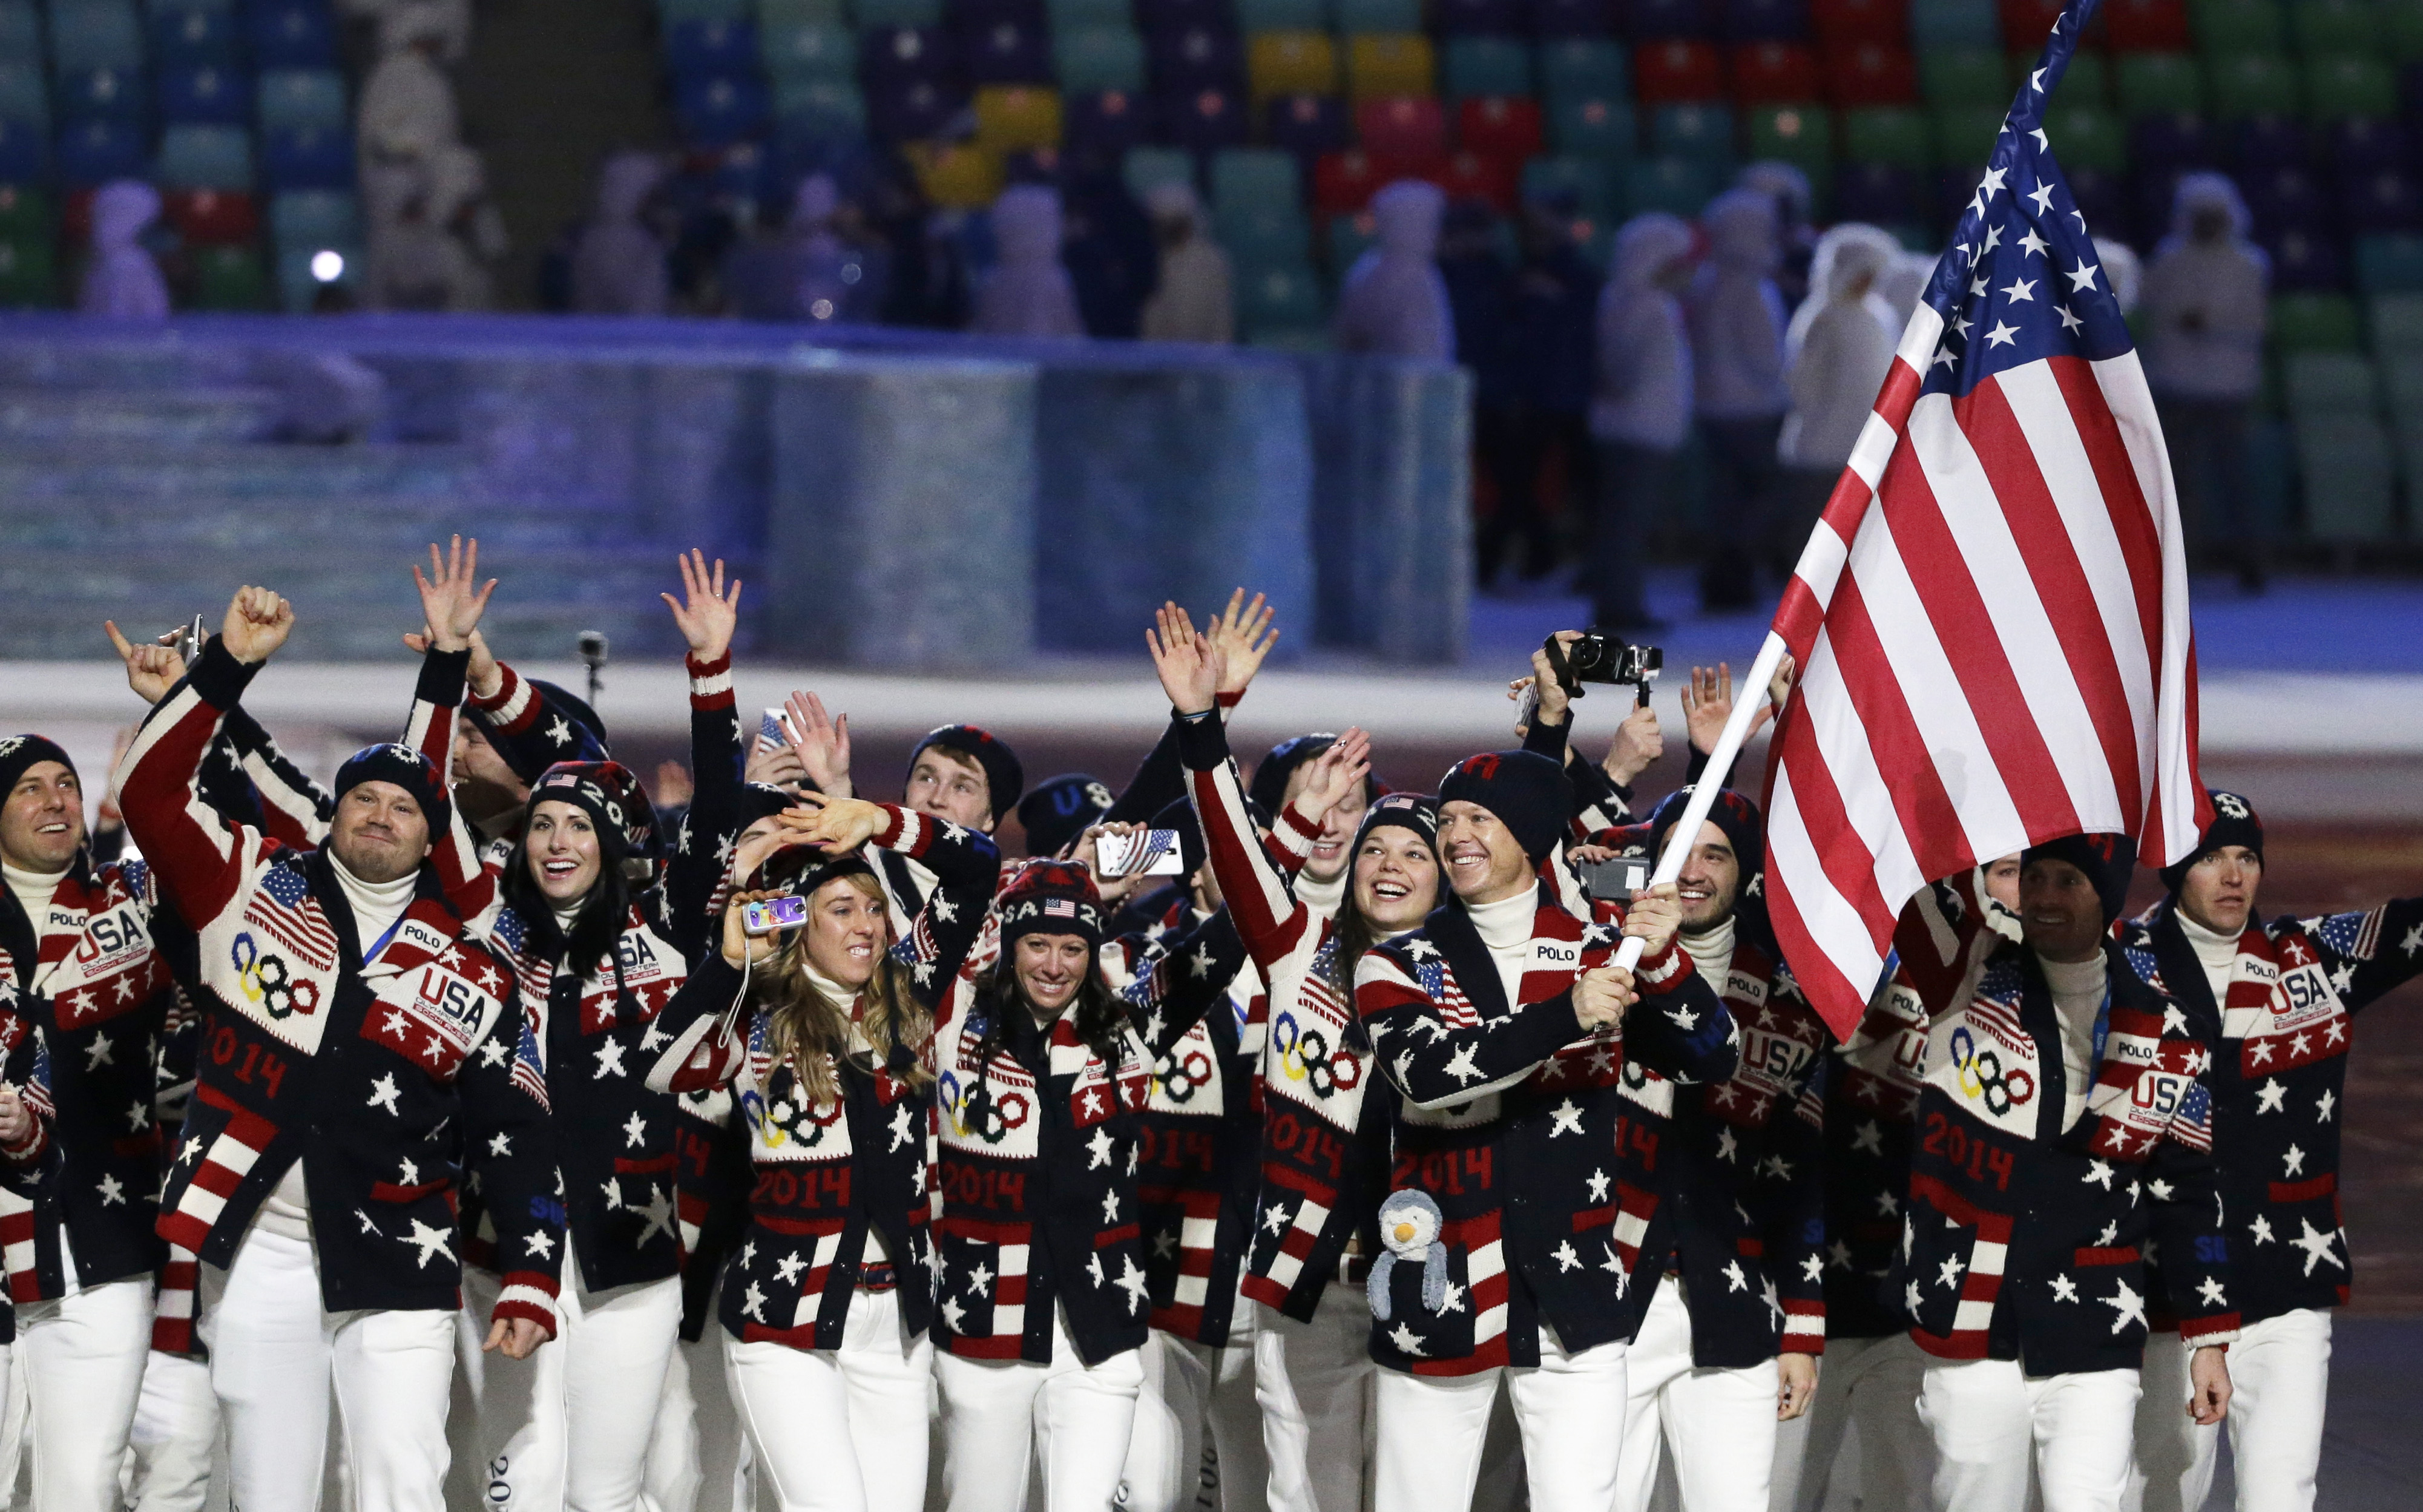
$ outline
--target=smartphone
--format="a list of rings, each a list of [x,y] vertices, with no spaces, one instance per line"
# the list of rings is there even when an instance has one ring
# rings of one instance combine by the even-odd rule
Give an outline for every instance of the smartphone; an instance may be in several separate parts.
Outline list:
[[[1628,902],[1648,886],[1652,864],[1647,858],[1616,858],[1605,861],[1582,863],[1576,868],[1584,890],[1593,901]]]
[[[1156,828],[1122,835],[1103,834],[1098,843],[1098,857],[1104,875],[1114,877],[1139,875],[1180,875],[1183,870],[1179,832],[1175,829]]]
[[[779,708],[768,708],[763,713],[758,737],[759,749],[773,750],[786,748],[792,742],[788,717],[784,710]]]
[[[761,937],[783,929],[801,927],[807,921],[808,914],[806,899],[794,895],[782,895],[750,902],[743,906],[743,927],[749,936]]]

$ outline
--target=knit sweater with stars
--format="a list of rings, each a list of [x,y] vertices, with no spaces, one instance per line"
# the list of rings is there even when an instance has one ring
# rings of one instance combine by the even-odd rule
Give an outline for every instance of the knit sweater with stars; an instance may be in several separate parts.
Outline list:
[[[927,1327],[933,1303],[930,1255],[932,1102],[918,1047],[896,1046],[881,1060],[855,1025],[849,1053],[822,1052],[838,1095],[818,1101],[805,1092],[791,1057],[775,1062],[768,1007],[748,998],[743,974],[709,950],[657,1022],[663,1047],[642,1064],[649,1088],[667,1095],[729,1091],[751,1161],[747,1223],[729,1249],[721,1291],[721,1322],[733,1338],[816,1350],[839,1347],[852,1293],[886,1256],[900,1293],[904,1325],[913,1332]],[[882,852],[915,857],[938,878],[911,931],[880,969],[897,974],[921,1005],[931,1008],[976,939],[1000,862],[989,836],[889,805],[873,844]]]
[[[2193,924],[2169,898],[2121,927],[2122,953],[2136,974],[2162,993],[2188,1031],[2218,1047],[2211,1072],[2213,1148],[2225,1209],[2239,1312],[2249,1323],[2298,1309],[2327,1307],[2347,1301],[2351,1273],[2339,1202],[2340,1111],[2352,1031],[2351,1016],[2423,969],[2423,898],[2395,900],[2373,909],[2253,924],[2225,951],[2221,991],[2190,937]]]
[[[387,941],[361,941],[323,852],[301,857],[250,827],[228,824],[197,799],[193,780],[204,748],[258,669],[238,664],[215,638],[142,725],[118,773],[129,829],[199,941],[200,1027],[197,1086],[178,1158],[162,1193],[159,1233],[173,1246],[226,1267],[262,1201],[298,1159],[306,1172],[324,1306],[328,1310],[457,1308],[462,1241],[453,1207],[466,1173],[479,1175],[503,1247],[521,1254],[533,1235],[560,1246],[563,1221],[535,1040],[514,1000],[510,969],[468,937],[428,867]],[[555,1272],[508,1270],[495,1314],[554,1327]]]
[[[1617,1032],[1581,1030],[1572,997],[1577,976],[1612,959],[1616,929],[1569,914],[1544,882],[1528,901],[1532,918],[1515,928],[1512,951],[1493,948],[1469,910],[1452,902],[1433,913],[1422,929],[1372,948],[1357,965],[1354,1004],[1372,1043],[1372,1063],[1394,1090],[1392,1188],[1422,1191],[1440,1208],[1448,1284],[1435,1310],[1423,1302],[1424,1255],[1390,1268],[1387,1317],[1375,1315],[1370,1347],[1380,1364],[1417,1374],[1465,1375],[1505,1364],[1537,1364],[1543,1324],[1571,1353],[1626,1337],[1624,1293],[1650,1210],[1621,1204],[1610,1187],[1623,1063],[1635,1056],[1679,1079],[1718,1080],[1733,1073],[1738,1042],[1731,1017],[1683,952],[1671,944],[1634,970],[1639,997]]]

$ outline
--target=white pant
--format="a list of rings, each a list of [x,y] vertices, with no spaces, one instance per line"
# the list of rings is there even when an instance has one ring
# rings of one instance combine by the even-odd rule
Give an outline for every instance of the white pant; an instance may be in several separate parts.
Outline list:
[[[1235,1302],[1228,1344],[1216,1349],[1154,1330],[1142,1354],[1144,1378],[1124,1470],[1120,1505],[1127,1512],[1171,1512],[1195,1504],[1207,1474],[1206,1430],[1224,1512],[1259,1512],[1267,1505],[1271,1476],[1256,1382],[1258,1305],[1241,1296]]]
[[[708,1326],[700,1341],[679,1341],[669,1361],[662,1397],[652,1430],[643,1489],[645,1512],[750,1512],[754,1504],[753,1466],[736,1406],[730,1394],[723,1360],[724,1334],[710,1310]]]
[[[779,1343],[725,1341],[726,1384],[750,1442],[768,1512],[919,1512],[924,1504],[927,1470],[928,1385],[933,1372],[933,1347],[925,1332],[910,1336],[902,1325],[898,1293],[855,1290],[837,1350],[802,1350]]]
[[[1502,1377],[1522,1440],[1532,1512],[1607,1512],[1615,1495],[1621,1438],[1608,1428],[1621,1422],[1626,1396],[1627,1347],[1617,1341],[1568,1355],[1543,1326],[1538,1366],[1492,1368],[1464,1377],[1418,1377],[1392,1370],[1378,1371],[1374,1505],[1391,1512],[1462,1512],[1472,1505],[1493,1405]]]
[[[1904,1332],[1876,1338],[1829,1339],[1812,1405],[1797,1422],[1779,1425],[1779,1474],[1783,1473],[1782,1439],[1798,1427],[1801,1431],[1796,1475],[1773,1488],[1769,1504],[1800,1512],[1820,1512],[1848,1428],[1857,1425],[1859,1497],[1862,1512],[1930,1512],[1934,1452],[1932,1437],[1917,1413],[1917,1399],[1929,1358]]]
[[[2249,1512],[2310,1512],[2315,1501],[2317,1472],[2326,1408],[2333,1321],[2329,1311],[2304,1308],[2246,1326],[2226,1355],[2233,1391],[2227,1417],[2240,1509]],[[2136,1438],[2140,1473],[2132,1478],[2132,1504],[2149,1512],[2193,1512],[2203,1506],[2213,1482],[2220,1425],[2197,1425],[2181,1410],[2189,1393],[2188,1365],[2193,1349],[2168,1335],[2157,1335],[2148,1342]]]
[[[323,1311],[315,1246],[255,1225],[245,1236],[229,1268],[202,1266],[202,1334],[211,1350],[211,1379],[226,1425],[232,1504],[245,1512],[314,1512],[320,1504],[333,1384],[355,1512],[441,1512],[449,1454],[445,1434],[456,1313],[437,1310]]]
[[[33,1506],[36,1512],[119,1512],[120,1476],[147,1365],[153,1314],[152,1279],[148,1275],[80,1289],[59,1299],[22,1304],[17,1308],[17,1348],[24,1359],[31,1437]]]
[[[2118,1512],[2130,1473],[2134,1413],[2140,1394],[2139,1372],[2133,1369],[2071,1373],[2039,1378],[2024,1377],[2017,1361],[1930,1362],[1924,1374],[1918,1410],[1933,1439],[1938,1457],[1933,1485],[1934,1504],[1965,1512],[2025,1512],[2032,1459],[2044,1512]]]
[[[153,1351],[147,1363],[131,1436],[130,1475],[126,1500],[135,1512],[201,1512],[210,1499],[214,1457],[219,1438],[219,1414],[206,1362],[190,1357]]]
[[[1665,1448],[1671,1447],[1682,1504],[1689,1512],[1766,1512],[1774,1449],[1779,1375],[1774,1359],[1749,1367],[1702,1368],[1692,1365],[1691,1326],[1680,1278],[1669,1276],[1658,1286],[1626,1361],[1627,1387],[1614,1507],[1620,1512],[1647,1512]]]
[[[1368,1462],[1365,1425],[1371,1414],[1377,1367],[1369,1353],[1370,1312],[1363,1289],[1339,1283],[1326,1287],[1310,1322],[1301,1322],[1256,1306],[1254,1380],[1268,1473],[1270,1512],[1361,1512]]]
[[[1029,1469],[1039,1441],[1048,1512],[1103,1512],[1117,1495],[1143,1377],[1141,1350],[1125,1350],[1093,1365],[1085,1365],[1067,1327],[1065,1311],[1054,1305],[1052,1362],[976,1361],[936,1351],[933,1369],[941,1389],[945,1444],[944,1487],[950,1512],[1023,1512]]]
[[[678,1276],[592,1292],[582,1284],[568,1249],[560,1282],[558,1338],[527,1360],[515,1362],[498,1354],[467,1355],[478,1406],[480,1459],[488,1469],[481,1506],[495,1512],[633,1512],[641,1491],[643,1469],[668,1364],[678,1336],[682,1299]],[[502,1282],[485,1271],[466,1268],[464,1292],[475,1332],[493,1308]]]

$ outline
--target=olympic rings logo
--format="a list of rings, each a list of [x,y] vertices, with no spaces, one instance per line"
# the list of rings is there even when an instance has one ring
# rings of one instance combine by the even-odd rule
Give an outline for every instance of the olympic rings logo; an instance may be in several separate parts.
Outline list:
[[[308,1016],[315,1012],[319,1001],[319,984],[308,978],[294,978],[283,957],[261,951],[250,931],[240,933],[230,944],[230,963],[236,970],[238,989],[248,1003],[264,1010],[273,1019],[283,1019],[299,1011]]]
[[[1338,1092],[1351,1091],[1359,1085],[1362,1068],[1356,1057],[1346,1048],[1332,1049],[1325,1034],[1318,1029],[1302,1027],[1292,1013],[1282,1013],[1272,1028],[1273,1044],[1279,1052],[1281,1070],[1291,1080],[1303,1081],[1317,1097],[1325,1098]]]
[[[1989,1113],[1998,1116],[2033,1099],[2036,1088],[2033,1076],[2025,1069],[2003,1071],[1999,1052],[1992,1049],[1979,1049],[1969,1028],[1955,1029],[1951,1041],[1954,1061],[1958,1072],[1958,1085],[1964,1096],[1972,1101],[1983,1101]]]

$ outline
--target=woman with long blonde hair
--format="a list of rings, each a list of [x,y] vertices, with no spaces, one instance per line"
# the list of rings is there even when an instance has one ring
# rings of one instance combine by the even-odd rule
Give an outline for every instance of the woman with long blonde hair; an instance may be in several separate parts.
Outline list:
[[[701,964],[659,1020],[673,1039],[648,1075],[648,1085],[677,1094],[728,1086],[739,1111],[754,1171],[747,1226],[721,1281],[727,1382],[766,1485],[782,1512],[916,1512],[924,1504],[932,1299],[928,1219],[932,1006],[974,941],[1000,863],[990,839],[969,828],[889,805],[811,795],[739,848],[720,952]],[[868,843],[916,859],[939,879],[907,940],[894,944],[883,890],[861,849]],[[772,928],[752,904],[794,911]]]

